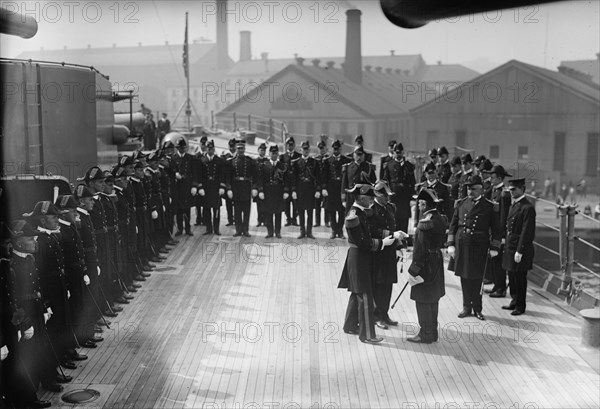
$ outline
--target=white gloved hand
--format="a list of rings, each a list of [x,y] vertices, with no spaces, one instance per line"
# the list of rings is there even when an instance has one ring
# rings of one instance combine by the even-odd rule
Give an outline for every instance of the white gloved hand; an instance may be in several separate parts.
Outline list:
[[[169,197],[169,204],[172,204],[172,199],[173,198]]]
[[[196,187],[192,187],[191,190],[191,194],[192,196],[196,196],[197,192],[197,188]]]
[[[321,196],[320,192],[316,191],[314,197],[317,199],[319,199]]]
[[[453,246],[448,246],[447,251],[448,255],[452,257],[455,255],[455,247]]]
[[[97,266],[97,275],[100,276],[101,272],[101,270],[99,266]]]
[[[411,286],[414,286],[424,282],[424,279],[420,276],[413,276],[410,274],[408,274],[408,281]]]
[[[176,178],[177,180],[181,180],[182,179],[182,175],[178,172],[176,172]]]
[[[151,216],[153,220],[156,220],[158,217],[158,212],[155,210],[154,209],[151,213]]]
[[[163,204],[162,209],[163,207],[163,212],[166,212],[166,208]]]
[[[70,298],[71,295],[69,290],[67,290],[67,299],[71,299]]]
[[[199,193],[200,196],[205,196],[205,194],[206,194],[204,189],[200,189],[198,193]]]
[[[53,315],[53,312],[50,306],[49,308],[48,306],[47,311],[47,312],[50,316]]]
[[[393,233],[394,238],[399,240],[410,237],[409,236],[409,235],[401,230],[398,230]]]
[[[506,241],[505,237],[504,239],[503,237],[501,240],[501,245],[505,245]]]
[[[20,341],[22,337],[22,334],[20,330],[17,330],[17,342],[21,342]]]
[[[225,190],[222,188],[220,188],[218,192],[219,196],[223,196],[225,194]]]
[[[253,198],[257,197],[258,195],[258,190],[256,189],[252,189],[251,193]]]
[[[50,314],[46,313],[42,314],[44,315],[44,323],[46,324],[50,318]]]
[[[515,264],[516,263],[520,263],[523,255],[521,253],[517,252],[515,252],[514,257]]]
[[[90,285],[90,279],[88,275],[84,275],[83,280],[85,285],[88,286]]]
[[[265,198],[265,196],[263,192],[260,192],[258,196],[260,198],[258,199],[264,200]]]
[[[495,257],[499,255],[497,254],[499,254],[497,250],[490,250],[489,252],[490,258],[494,258]]]
[[[4,361],[7,357],[9,353],[9,350],[7,346],[5,345],[1,347],[0,352],[0,360]]]
[[[296,192],[292,192],[292,198],[293,200],[297,200],[297,194]]]
[[[382,239],[383,245],[385,247],[392,245],[395,241],[394,237],[393,236],[389,236]]]
[[[31,339],[33,337],[34,333],[34,327],[32,326],[30,327],[24,331],[24,339],[27,340]]]
[[[232,190],[228,190],[227,192],[227,196],[231,201],[233,198],[233,192]]]
[[[138,230],[137,224],[135,228],[136,228],[136,234],[140,233],[139,232],[139,228]]]
[[[289,193],[284,193],[283,195],[283,199],[286,200],[289,198]]]
[[[322,196],[324,197],[328,197],[328,193],[327,189],[323,189],[322,192]]]

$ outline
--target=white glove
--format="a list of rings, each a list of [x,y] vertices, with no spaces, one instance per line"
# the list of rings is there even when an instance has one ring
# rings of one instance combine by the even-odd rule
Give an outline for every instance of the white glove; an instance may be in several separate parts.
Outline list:
[[[393,233],[394,238],[399,240],[404,238],[408,238],[409,236],[408,234],[400,230],[397,231]]]
[[[199,195],[201,196],[205,196],[205,194],[206,194],[204,189],[200,189],[199,191]]]
[[[343,193],[341,195],[341,200],[342,202],[346,202],[346,195],[347,194]]]
[[[178,172],[176,172],[176,178],[177,180],[181,180],[182,179],[182,175]]]
[[[21,342],[20,341],[22,337],[22,334],[20,330],[17,330],[17,342]]]
[[[283,195],[283,199],[286,200],[289,198],[289,193],[284,193]]]
[[[49,308],[48,306],[47,311],[47,312],[50,316],[53,315],[53,312],[50,306]]]
[[[394,237],[393,236],[389,236],[382,239],[383,245],[385,247],[386,247],[393,244],[395,241]]]
[[[265,198],[265,196],[263,192],[260,192],[258,196],[260,198],[258,199],[264,200]]]
[[[222,188],[220,188],[218,192],[219,194],[219,196],[223,196],[225,194],[225,190]]]
[[[197,194],[197,189],[196,187],[192,187],[191,190],[191,195],[194,196]]]
[[[31,339],[33,337],[34,333],[34,327],[32,326],[30,327],[24,331],[24,339],[27,340]]]
[[[297,194],[296,192],[292,192],[292,198],[293,200],[297,200]]]
[[[452,258],[455,254],[455,247],[453,246],[448,246],[447,250],[448,256],[449,254]]]
[[[516,263],[520,263],[523,255],[521,253],[517,252],[515,252],[514,257],[515,264]]]
[[[501,240],[501,245],[505,245],[506,241],[505,237],[504,239],[503,237]]]
[[[414,286],[424,282],[424,279],[420,276],[413,276],[410,274],[408,274],[408,281],[411,286]]]
[[[490,250],[489,252],[490,258],[494,258],[495,257],[499,255],[497,254],[499,254],[497,250]]]
[[[83,280],[85,285],[88,286],[90,285],[90,279],[88,275],[84,275]]]
[[[322,192],[322,196],[324,197],[328,197],[328,191],[325,189],[323,189]]]
[[[166,212],[166,208],[163,204],[162,209],[163,207],[163,212]]]
[[[251,193],[253,198],[256,198],[254,197],[258,196],[258,190],[254,189],[252,189]]]
[[[155,210],[154,209],[151,213],[151,216],[153,220],[156,220],[158,217],[158,212]]]
[[[139,232],[139,230],[136,224],[136,234],[140,233]]]
[[[169,204],[172,204],[172,199],[173,198],[169,197]]]
[[[2,361],[6,359],[9,353],[8,347],[5,345],[6,346],[2,346],[0,350],[0,360],[2,360]]]
[[[46,313],[42,314],[44,315],[44,323],[46,324],[50,318],[50,314]]]
[[[101,272],[101,270],[99,266],[97,266],[97,275],[100,276]]]
[[[233,194],[232,190],[228,190],[227,192],[227,196],[231,201],[233,198]]]
[[[319,199],[321,196],[320,192],[316,191],[314,197],[317,199]]]
[[[69,290],[67,290],[67,299],[71,299],[70,298],[71,295]]]

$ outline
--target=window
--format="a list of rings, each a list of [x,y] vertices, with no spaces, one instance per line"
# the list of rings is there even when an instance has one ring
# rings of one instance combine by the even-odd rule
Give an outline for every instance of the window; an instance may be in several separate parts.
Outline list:
[[[314,133],[314,123],[310,121],[306,123],[306,134],[309,135],[313,135]]]
[[[566,132],[555,132],[554,139],[554,156],[553,171],[564,171],[565,151]]]
[[[329,134],[329,123],[327,122],[323,122],[322,125],[321,129],[321,133],[325,134]]]
[[[499,154],[500,149],[498,145],[491,145],[489,151],[489,155],[490,159],[499,159],[500,155]]]
[[[518,146],[518,160],[525,160],[529,159],[528,154],[528,146]]]
[[[466,131],[456,131],[456,145],[457,147],[466,148],[467,146],[467,136]]]
[[[600,171],[599,154],[599,150],[600,134],[596,132],[594,133],[588,133],[587,155],[586,162],[586,176],[597,176]]]

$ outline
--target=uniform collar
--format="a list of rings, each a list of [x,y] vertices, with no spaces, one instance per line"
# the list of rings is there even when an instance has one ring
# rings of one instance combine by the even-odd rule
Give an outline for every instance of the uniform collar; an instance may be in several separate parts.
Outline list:
[[[12,253],[15,255],[21,258],[26,258],[31,255],[27,253],[23,253],[18,251],[14,249],[13,248]]]
[[[501,182],[497,185],[493,187],[496,189],[500,189],[504,187],[504,182]]]
[[[64,225],[67,226],[71,226],[71,223],[65,220],[59,218],[59,223]]]
[[[364,212],[365,211],[371,208],[367,208],[360,205],[356,203],[354,203],[353,206],[356,207]]]
[[[89,215],[89,212],[86,210],[82,208],[78,207],[77,210],[79,212],[86,215]]]
[[[131,177],[129,178],[135,182],[139,183],[140,181],[141,180],[133,176],[129,176]]]
[[[434,186],[438,183],[438,182],[437,178],[435,181],[431,182],[430,182],[427,180],[426,182],[429,187]]]
[[[525,195],[523,195],[517,198],[512,200],[511,203],[514,204],[520,201],[524,198],[525,198]]]
[[[116,185],[114,185],[114,189],[115,189],[121,192],[123,191],[123,188],[120,187]]]
[[[54,233],[60,233],[60,228],[55,230],[49,230],[44,228],[40,226],[38,226],[37,229],[39,231],[46,234],[50,235]]]

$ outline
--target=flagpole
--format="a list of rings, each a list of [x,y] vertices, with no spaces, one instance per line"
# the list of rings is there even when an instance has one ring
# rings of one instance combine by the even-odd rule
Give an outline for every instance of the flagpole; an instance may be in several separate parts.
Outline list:
[[[186,23],[185,44],[187,57],[185,71],[186,69],[186,106],[187,128],[189,132],[191,129],[191,117],[190,94],[190,89],[189,66],[189,56],[188,33],[188,12],[186,12]]]

